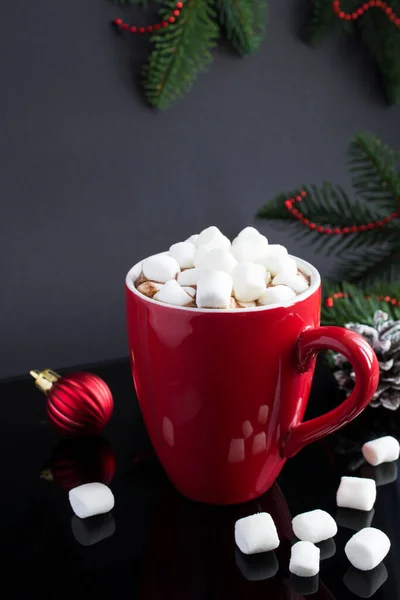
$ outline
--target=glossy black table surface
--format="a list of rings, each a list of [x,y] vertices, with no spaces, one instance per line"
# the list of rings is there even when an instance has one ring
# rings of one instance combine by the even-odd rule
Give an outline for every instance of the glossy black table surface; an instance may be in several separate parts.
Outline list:
[[[400,486],[395,463],[377,471],[360,464],[360,444],[387,432],[400,438],[400,415],[380,409],[368,409],[340,435],[333,435],[306,448],[287,463],[276,484],[261,498],[247,505],[220,507],[201,505],[185,499],[173,489],[152,451],[135,397],[128,360],[91,368],[110,385],[115,401],[114,417],[101,438],[85,442],[61,439],[46,421],[45,400],[29,378],[1,382],[1,455],[2,461],[0,529],[2,595],[6,598],[129,598],[133,600],[248,600],[296,600],[307,596],[316,600],[345,600],[360,597],[400,600]],[[299,579],[289,575],[288,562],[292,543],[291,518],[301,512],[316,508],[327,510],[338,519],[339,529],[336,538],[321,546],[322,560],[319,578]],[[278,527],[281,543],[275,554],[248,558],[236,551],[233,539],[233,527],[236,519],[261,510],[270,511]],[[393,547],[383,563],[372,572],[363,574],[351,568],[344,554],[344,545],[356,530],[371,523],[389,535]],[[83,521],[74,517],[68,501],[68,489],[77,484],[102,478],[109,483],[115,497],[115,507],[111,514]],[[376,477],[380,483],[374,512],[370,514],[353,511],[336,512],[335,495],[341,476],[346,474]],[[325,367],[318,365],[307,416],[315,416],[331,408],[340,400],[331,374]]]

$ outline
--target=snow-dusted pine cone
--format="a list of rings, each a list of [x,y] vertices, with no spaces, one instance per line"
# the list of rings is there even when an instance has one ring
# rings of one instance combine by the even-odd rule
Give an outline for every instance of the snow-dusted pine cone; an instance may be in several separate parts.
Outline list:
[[[378,387],[370,405],[374,407],[382,406],[390,410],[397,410],[400,405],[400,321],[390,321],[388,314],[382,311],[377,311],[374,315],[374,326],[356,323],[348,323],[345,327],[361,335],[370,343],[378,358],[380,369],[380,378]],[[334,353],[333,358],[334,363],[338,368],[334,374],[340,388],[350,394],[354,386],[355,375],[349,362],[342,355]]]

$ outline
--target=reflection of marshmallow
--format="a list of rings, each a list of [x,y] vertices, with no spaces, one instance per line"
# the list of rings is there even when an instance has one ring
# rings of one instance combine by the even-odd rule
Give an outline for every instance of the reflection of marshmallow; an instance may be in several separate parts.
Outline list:
[[[358,531],[362,529],[371,525],[375,512],[375,510],[373,509],[367,512],[349,508],[339,508],[336,513],[336,521],[338,525],[354,531]]]
[[[269,406],[267,405],[262,405],[259,407],[258,414],[258,423],[261,424],[266,424],[268,417],[269,410]]]
[[[72,517],[71,522],[71,527],[73,535],[77,542],[84,546],[91,546],[113,535],[115,531],[115,521],[111,512],[103,515],[99,515],[82,520],[75,516]]]
[[[330,558],[335,555],[336,551],[336,547],[335,542],[332,537],[317,544],[320,550],[320,561]]]
[[[257,234],[244,234],[234,239],[232,243],[232,252],[238,262],[248,261],[250,262],[255,261],[268,249],[268,240],[260,234],[256,235]]]
[[[235,555],[237,567],[238,567],[244,577],[249,581],[257,581],[266,580],[274,577],[278,570],[279,566],[275,553],[273,551],[251,555],[245,555],[236,547]]]
[[[172,422],[166,417],[164,417],[162,423],[162,430],[163,436],[168,445],[172,447],[174,446],[174,427]]]
[[[290,288],[286,286],[278,285],[279,286],[268,287],[258,299],[258,303],[262,305],[266,305],[281,304],[293,300],[296,296],[295,292]]]
[[[114,507],[114,497],[110,489],[106,485],[96,482],[94,483],[88,483],[74,488],[69,491],[69,501],[74,512],[79,518],[83,519],[108,512]]]
[[[191,236],[186,240],[184,241],[194,244],[196,247],[199,236],[198,234],[195,234]]]
[[[320,550],[312,543],[308,541],[301,541],[294,544],[291,549],[291,554],[289,566],[289,571],[294,574],[300,577],[313,577],[319,572],[320,558]]]
[[[144,283],[140,284],[137,288],[138,291],[143,294],[150,298],[154,298],[152,297],[159,291],[162,286],[162,284],[150,281],[145,281]]]
[[[169,254],[177,261],[181,269],[191,268],[194,266],[193,261],[194,256],[196,251],[196,246],[189,242],[179,242],[171,246],[169,250]]]
[[[318,509],[300,514],[293,518],[292,522],[293,532],[299,540],[317,543],[328,539],[336,535],[337,531],[337,526],[335,521],[331,515],[325,511]]]
[[[250,516],[239,519],[235,524],[235,542],[239,549],[246,555],[264,552],[268,552],[275,549],[279,546],[279,540],[275,524],[270,514],[265,512],[254,514]]]
[[[245,458],[245,444],[244,439],[240,438],[230,440],[230,445],[229,449],[228,460],[229,463],[236,463],[243,462]]]
[[[202,267],[214,271],[216,270],[228,272],[231,275],[237,264],[236,260],[231,252],[220,248],[215,248],[205,253],[200,265]]]
[[[314,576],[310,577],[301,577],[292,573],[291,572],[289,580],[289,585],[291,589],[297,595],[302,596],[306,596],[314,594],[318,591],[319,583],[319,578],[318,574]]]
[[[386,581],[388,576],[387,570],[384,564],[380,563],[377,567],[372,570],[367,572],[358,570],[351,566],[344,576],[343,581],[347,588],[354,594],[362,598],[371,598]]]
[[[295,276],[297,273],[297,265],[294,259],[286,255],[281,254],[276,255],[272,254],[272,255],[267,254],[266,256],[261,259],[257,260],[257,262],[262,264],[271,275],[275,277],[279,273],[284,273],[288,276]]]
[[[247,420],[243,422],[242,427],[243,434],[246,439],[250,437],[252,437],[251,436],[253,432],[253,428],[250,421],[248,420]]]
[[[386,485],[394,482],[397,478],[398,471],[396,462],[389,462],[381,464],[376,467],[366,464],[361,467],[360,475],[367,478],[374,479],[376,486]]]
[[[143,273],[147,279],[161,283],[163,283],[174,278],[180,270],[179,264],[173,257],[166,254],[159,254],[150,257],[143,261]]]
[[[216,248],[221,248],[227,250],[229,250],[231,246],[230,240],[225,236],[222,233],[217,227],[211,226],[202,231],[197,239],[197,246],[199,247],[204,245],[208,245],[209,249]]]
[[[377,466],[383,463],[397,460],[399,458],[400,450],[400,445],[396,438],[389,436],[385,436],[366,443],[362,446],[362,452],[365,459],[368,463],[374,466]]]
[[[354,477],[343,476],[337,492],[336,498],[338,507],[343,507],[356,509],[360,510],[369,511],[373,508],[376,498],[376,485],[374,480],[370,479]]]
[[[266,289],[266,284],[269,280],[269,276],[262,265],[249,262],[242,262],[237,265],[233,273],[233,283],[234,293],[237,300],[245,302],[250,302],[258,299]]]
[[[380,530],[375,528],[370,527],[362,530],[353,535],[347,543],[345,547],[345,553],[348,559],[353,566],[363,571],[372,570],[385,558],[389,551],[391,545],[388,536]]]
[[[295,274],[297,275],[288,275],[284,270],[275,276],[273,280],[273,285],[285,285],[289,287],[294,290],[298,294],[304,292],[309,287],[307,282],[303,275]]]
[[[197,285],[199,279],[209,271],[206,269],[194,268],[183,271],[179,273],[177,279],[178,283],[182,286],[190,286]]]
[[[191,302],[192,298],[186,293],[176,280],[172,279],[174,280],[167,281],[155,295],[154,299],[160,302],[173,305],[180,306],[184,306]]]
[[[266,449],[266,436],[265,432],[261,432],[254,436],[252,446],[252,454],[255,455],[259,454],[265,451]]]
[[[197,285],[197,293],[196,298],[198,307],[203,308],[227,308],[230,303],[232,288],[232,278],[228,273],[221,271],[213,271],[200,278]]]

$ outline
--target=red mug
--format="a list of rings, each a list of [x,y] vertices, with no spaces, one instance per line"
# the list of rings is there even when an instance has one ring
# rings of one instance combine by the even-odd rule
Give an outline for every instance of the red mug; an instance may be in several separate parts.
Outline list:
[[[126,276],[127,327],[134,384],[146,427],[155,450],[167,474],[177,489],[190,499],[213,504],[234,504],[251,500],[263,494],[275,481],[287,458],[293,456],[305,445],[335,431],[356,417],[369,403],[377,387],[379,376],[378,362],[370,345],[360,335],[340,327],[320,326],[321,283],[318,271],[309,263],[294,257],[301,271],[311,277],[309,289],[294,299],[281,305],[232,310],[202,309],[166,305],[144,296],[136,290],[134,283],[141,271],[141,263],[134,266]],[[310,392],[317,351],[331,349],[344,355],[352,364],[356,376],[354,392],[335,409],[319,417],[302,422]]]

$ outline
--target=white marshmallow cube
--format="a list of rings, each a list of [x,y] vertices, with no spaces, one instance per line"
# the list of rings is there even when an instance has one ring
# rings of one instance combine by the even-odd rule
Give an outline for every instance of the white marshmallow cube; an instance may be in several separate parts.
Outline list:
[[[286,277],[294,277],[297,273],[297,265],[295,260],[287,255],[283,254],[270,254],[272,255],[267,254],[256,261],[264,266],[271,274],[274,278],[279,273],[284,273]]]
[[[373,569],[385,558],[389,551],[391,544],[387,535],[379,529],[368,527],[356,533],[347,543],[345,547],[345,554],[352,565],[356,568],[363,571],[368,571]]]
[[[234,239],[232,243],[232,253],[238,262],[254,262],[264,253],[268,247],[268,239],[260,234],[256,235],[245,234]]]
[[[194,287],[188,286],[182,286],[182,288],[190,297],[194,299],[196,295],[196,290]]]
[[[220,248],[214,248],[207,252],[206,253],[201,261],[201,267],[204,268],[215,271],[215,270],[224,271],[230,274],[232,274],[234,270],[238,263],[231,252]]]
[[[343,507],[356,509],[364,511],[369,511],[373,508],[376,498],[376,485],[374,480],[365,478],[343,476],[337,492],[336,498],[338,507]]]
[[[164,284],[159,291],[155,294],[153,298],[158,301],[167,304],[178,306],[184,306],[192,301],[192,297],[187,294],[175,279],[172,279]]]
[[[209,246],[210,249],[219,248],[229,250],[231,246],[230,240],[225,236],[222,233],[217,227],[211,226],[202,231],[197,239],[197,247],[205,245]]]
[[[194,255],[193,260],[194,267],[199,268],[204,268],[206,260],[207,260],[207,256],[213,249],[213,247],[209,244],[203,244],[205,245],[198,246]]]
[[[256,236],[256,237],[261,235],[259,231],[253,227],[249,226],[247,227],[246,227],[242,230],[240,232],[237,236],[237,238],[244,237],[242,238],[247,237]]]
[[[263,293],[258,299],[258,303],[261,305],[267,305],[282,304],[287,302],[293,300],[296,296],[295,292],[290,288],[286,286],[280,285],[267,288]]]
[[[114,507],[114,497],[110,489],[102,483],[95,482],[82,485],[74,488],[69,491],[69,501],[74,512],[79,518],[84,519],[96,515],[107,513]]]
[[[264,552],[268,552],[275,549],[279,546],[279,539],[275,524],[270,514],[264,512],[254,514],[250,516],[242,518],[236,521],[234,534],[236,544],[243,554],[249,555]]]
[[[186,240],[184,241],[194,244],[196,246],[197,246],[197,242],[199,237],[199,234],[196,234],[192,235]]]
[[[198,268],[194,268],[183,271],[178,274],[177,279],[178,283],[183,286],[192,286],[197,285],[199,279],[208,273],[210,271],[207,269]]]
[[[175,258],[166,254],[159,254],[150,257],[143,261],[143,267],[142,267],[144,276],[149,280],[160,283],[164,283],[175,278],[180,271],[179,265]]]
[[[192,268],[194,265],[193,261],[196,250],[196,246],[189,242],[179,242],[171,246],[169,250],[169,254],[178,262],[180,268],[183,269]]]
[[[385,436],[366,443],[362,446],[362,453],[366,461],[373,466],[377,466],[383,463],[395,461],[399,458],[400,450],[400,445],[396,438],[389,436]]]
[[[295,575],[302,577],[312,577],[318,574],[320,567],[320,552],[319,548],[309,541],[301,541],[294,544],[291,549],[291,554],[289,566],[289,571]]]
[[[275,276],[272,282],[273,285],[285,285],[289,287],[299,294],[307,290],[309,286],[307,281],[304,276],[299,274],[293,275],[288,275],[284,270]]]
[[[297,515],[292,521],[293,532],[299,540],[311,542],[315,544],[328,539],[336,535],[338,529],[335,521],[331,515],[325,511],[318,509]]]
[[[263,266],[261,265],[249,262],[242,262],[237,265],[233,273],[233,287],[235,296],[238,301],[247,302],[255,301],[261,296],[266,289],[266,284],[269,280],[269,276]]]
[[[221,271],[212,271],[200,278],[197,285],[196,303],[199,308],[228,308],[230,305],[233,282],[231,277],[228,273]]]

